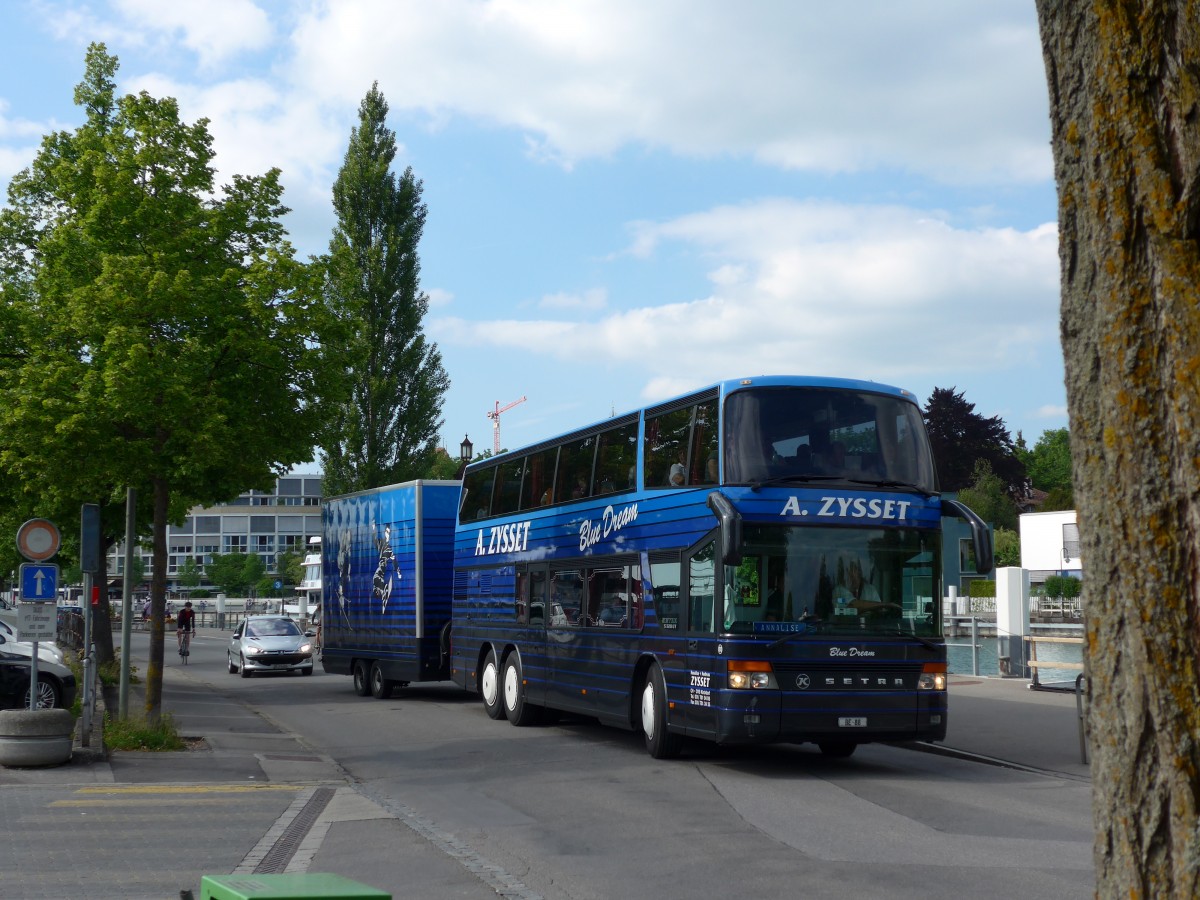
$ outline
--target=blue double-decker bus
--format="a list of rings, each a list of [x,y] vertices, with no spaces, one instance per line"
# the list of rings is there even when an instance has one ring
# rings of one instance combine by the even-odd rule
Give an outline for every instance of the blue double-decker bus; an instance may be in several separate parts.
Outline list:
[[[948,725],[941,597],[942,516],[964,517],[971,529],[979,572],[991,570],[992,548],[987,526],[965,506],[940,496],[930,448],[917,400],[905,390],[863,381],[799,377],[758,377],[729,381],[466,467],[455,535],[450,677],[480,695],[488,716],[527,726],[551,710],[578,713],[643,733],[649,754],[659,759],[677,755],[686,736],[722,743],[813,742],[829,756],[848,756],[862,742],[943,739]]]

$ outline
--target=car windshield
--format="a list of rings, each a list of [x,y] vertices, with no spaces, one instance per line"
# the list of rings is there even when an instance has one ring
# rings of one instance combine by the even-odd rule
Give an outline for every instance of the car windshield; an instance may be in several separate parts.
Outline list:
[[[247,623],[245,634],[250,637],[295,636],[301,634],[299,627],[289,619],[279,619],[277,620],[269,620]]]

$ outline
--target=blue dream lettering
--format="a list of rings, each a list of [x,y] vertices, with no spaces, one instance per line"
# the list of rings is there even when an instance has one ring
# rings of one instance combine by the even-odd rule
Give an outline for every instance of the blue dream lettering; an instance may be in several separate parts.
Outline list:
[[[499,553],[519,552],[527,549],[531,521],[525,521],[494,526],[489,529],[489,539],[485,547],[484,538],[484,530],[478,530],[475,556]]]
[[[636,503],[616,513],[611,505],[605,508],[601,521],[585,520],[580,527],[580,536],[579,547],[581,551],[585,551],[603,539],[614,533],[637,519],[638,508]]]
[[[907,519],[907,513],[912,501],[873,498],[830,496],[820,497],[820,504],[815,514],[819,517],[848,518],[900,521]],[[784,506],[780,515],[805,516],[809,515],[809,511],[802,508],[799,498],[795,496],[790,496]]]

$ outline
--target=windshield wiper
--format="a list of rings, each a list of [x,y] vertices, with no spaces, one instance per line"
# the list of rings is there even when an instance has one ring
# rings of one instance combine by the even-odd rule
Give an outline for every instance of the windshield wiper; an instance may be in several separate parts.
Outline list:
[[[812,482],[821,482],[843,480],[842,476],[810,474],[788,474],[773,476],[750,484],[751,490],[757,492],[763,487],[780,484],[800,484]]]
[[[937,650],[942,646],[926,637],[917,634],[913,632],[905,632],[897,628],[893,631],[884,633],[912,639],[920,643],[930,649]]]
[[[933,497],[935,493],[912,483],[893,480],[886,480],[848,478],[843,479],[849,483],[888,488],[897,488],[909,490],[919,493],[923,496],[928,497]]]

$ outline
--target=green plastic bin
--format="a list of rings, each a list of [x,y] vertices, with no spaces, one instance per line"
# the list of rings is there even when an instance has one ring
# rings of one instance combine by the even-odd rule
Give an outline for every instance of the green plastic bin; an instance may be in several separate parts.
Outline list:
[[[297,874],[204,875],[201,882],[201,900],[307,900],[313,898],[327,900],[391,900],[391,894],[335,874],[323,873],[295,873]]]

